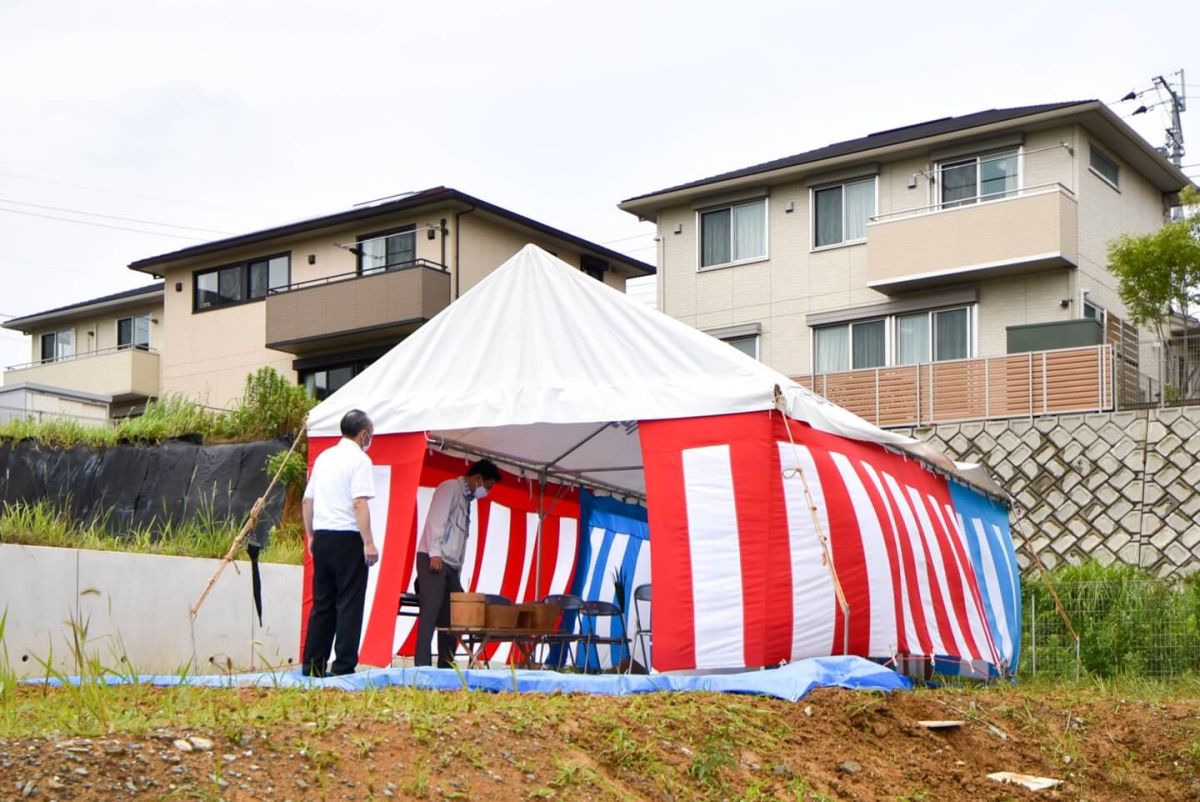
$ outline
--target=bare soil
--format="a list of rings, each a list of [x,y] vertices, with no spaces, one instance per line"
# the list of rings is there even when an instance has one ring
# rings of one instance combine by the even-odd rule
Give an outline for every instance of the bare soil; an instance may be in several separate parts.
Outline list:
[[[218,691],[194,695],[184,707],[157,689],[130,697],[129,705],[143,708],[142,726],[109,722],[104,737],[71,735],[0,739],[0,800],[202,799],[207,800],[516,800],[535,799],[610,800],[841,799],[852,800],[1200,800],[1200,699],[1153,701],[1122,698],[1119,691],[1068,688],[945,689],[883,695],[824,689],[795,704],[751,697],[698,694],[615,698],[440,693],[405,690],[378,692],[353,709],[334,692],[311,692],[288,714],[270,713],[274,691]],[[1056,789],[1036,792],[986,779],[998,770],[1063,779]],[[16,691],[22,705],[65,692],[25,688]],[[952,729],[932,730],[917,723],[929,719],[964,721]],[[197,709],[211,726],[194,728]]]

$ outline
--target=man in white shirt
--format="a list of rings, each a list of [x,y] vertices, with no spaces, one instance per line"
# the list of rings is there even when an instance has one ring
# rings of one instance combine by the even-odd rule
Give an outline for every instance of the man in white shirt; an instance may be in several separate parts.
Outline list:
[[[302,672],[309,676],[353,674],[357,664],[368,571],[380,558],[372,534],[368,500],[375,495],[373,466],[367,454],[373,435],[373,425],[366,413],[353,409],[343,416],[340,426],[343,437],[338,444],[321,453],[315,461],[304,496],[302,507],[307,543],[313,562],[313,603],[310,611],[302,659]],[[335,645],[337,655],[331,667],[327,667],[327,658]]]
[[[435,629],[450,626],[450,593],[462,591],[460,575],[470,529],[472,502],[484,498],[500,478],[498,467],[489,460],[480,460],[470,466],[465,476],[444,481],[435,490],[425,524],[418,541],[416,560],[420,606],[415,666],[428,666],[432,664],[431,642]],[[438,633],[438,668],[454,667],[455,638],[444,631]]]

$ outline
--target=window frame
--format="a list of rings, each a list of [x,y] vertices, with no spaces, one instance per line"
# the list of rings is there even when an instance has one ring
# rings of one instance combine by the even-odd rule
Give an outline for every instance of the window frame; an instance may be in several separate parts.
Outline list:
[[[1093,143],[1089,141],[1089,157],[1088,170],[1115,191],[1120,192],[1120,166],[1117,161]],[[1103,161],[1112,166],[1115,176],[1115,180],[1111,179],[1099,170],[1093,162],[1097,156]]]
[[[417,251],[417,227],[415,223],[411,223],[378,231],[356,236],[355,246],[356,264],[355,272],[360,276],[368,276],[391,271],[416,264],[418,260]],[[394,236],[408,234],[412,236],[412,259],[406,262],[388,263],[364,270],[363,263],[364,254],[362,245],[367,242],[380,239],[384,240],[384,255],[385,261],[387,252],[386,239]]]
[[[192,313],[196,314],[223,309],[264,301],[271,293],[273,289],[270,285],[270,271],[269,264],[273,259],[287,258],[287,282],[284,286],[289,286],[292,282],[291,259],[293,253],[289,250],[245,259],[213,267],[192,271]],[[202,308],[198,306],[200,296],[199,285],[201,277],[216,274],[218,278],[218,298],[220,294],[220,272],[235,269],[239,271],[239,283],[242,298],[224,303],[217,302]],[[265,262],[268,264],[268,284],[266,292],[260,296],[251,297],[251,274],[250,265]]]
[[[1102,331],[1106,331],[1107,327],[1107,309],[1104,307],[1090,300],[1085,296],[1082,300],[1080,308],[1080,312],[1082,319],[1093,319],[1098,321],[1102,327]],[[1094,316],[1087,314],[1088,306],[1098,311],[1098,314]]]
[[[69,359],[75,356],[77,352],[75,346],[75,328],[63,328],[38,334],[39,354],[38,364],[49,364]],[[62,335],[69,332],[71,336],[71,354],[59,354],[59,344]],[[54,355],[49,358],[44,357],[46,337],[54,337]]]
[[[152,337],[151,333],[152,317],[150,312],[129,315],[117,319],[115,324],[116,330],[116,341],[118,350],[152,350]],[[146,342],[143,346],[136,343],[136,326],[134,321],[138,318],[146,318]],[[131,342],[125,345],[121,345],[120,336],[121,323],[127,320],[130,321]]]
[[[811,334],[811,363],[814,373],[846,372],[858,370],[868,370],[887,367],[892,345],[892,328],[889,324],[891,316],[875,316],[814,327],[810,327]],[[816,331],[838,329],[843,327],[847,329],[847,345],[846,350],[849,367],[842,370],[830,371],[816,371],[817,343]],[[884,361],[883,365],[858,368],[854,367],[854,330],[856,326],[876,323],[883,322],[884,346],[883,345]]]
[[[810,326],[810,362],[812,374],[833,373],[896,367],[907,367],[919,364],[930,364],[976,358],[978,351],[978,303],[961,304],[871,316],[818,326]],[[935,314],[964,310],[967,316],[966,325],[966,356],[947,360],[936,360],[937,344],[935,324]],[[858,368],[853,367],[853,328],[857,325],[879,322],[884,321],[884,365]],[[817,370],[817,331],[836,329],[844,327],[848,330],[847,352],[850,366],[843,370]],[[899,362],[900,341],[898,327],[899,319],[924,315],[926,319],[927,331],[927,348],[924,359],[903,363]]]
[[[748,334],[736,334],[718,338],[725,344],[735,348],[742,353],[747,353],[735,345],[733,341],[744,341],[748,340],[753,342],[753,354],[746,354],[761,362],[760,349],[760,339],[761,335],[758,333],[750,333]]]
[[[770,259],[770,201],[768,196],[749,199],[696,209],[695,213],[696,227],[696,254],[697,272],[719,269],[764,261]],[[733,209],[762,203],[763,210],[763,255],[707,265],[703,265],[703,216],[709,213],[727,210],[730,214],[730,256],[734,254],[733,225]]]
[[[933,166],[934,181],[930,182],[931,199],[928,207],[938,211],[947,210],[1004,200],[1019,196],[1024,187],[1024,144],[944,158],[934,161]],[[1016,158],[1016,186],[1011,192],[997,193],[985,198],[982,194],[983,173],[982,165],[985,161],[1002,158],[1010,154]],[[946,165],[961,165],[973,160],[975,164],[975,195],[970,198],[947,202],[943,200],[943,170]]]
[[[878,174],[864,176],[816,185],[809,188],[810,253],[863,244],[867,242],[866,227],[879,213],[879,178]],[[843,240],[837,242],[820,245],[817,244],[817,213],[816,196],[818,192],[839,187],[842,189],[841,208]],[[845,195],[847,186],[866,182],[873,181],[873,210],[864,226],[864,234],[862,238],[846,239],[846,210]]]

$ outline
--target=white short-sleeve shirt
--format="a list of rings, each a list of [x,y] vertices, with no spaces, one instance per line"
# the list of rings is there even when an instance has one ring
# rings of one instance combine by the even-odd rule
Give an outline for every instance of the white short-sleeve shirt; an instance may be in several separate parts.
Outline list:
[[[313,530],[328,530],[358,531],[359,527],[354,514],[353,503],[354,498],[373,498],[375,494],[373,465],[370,459],[354,441],[343,437],[337,445],[321,453],[315,460],[303,498],[313,500]]]

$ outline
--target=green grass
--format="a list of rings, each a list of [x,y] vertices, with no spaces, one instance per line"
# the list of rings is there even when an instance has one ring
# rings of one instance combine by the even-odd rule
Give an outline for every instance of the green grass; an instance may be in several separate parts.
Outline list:
[[[302,430],[305,418],[315,402],[304,389],[292,384],[272,368],[266,367],[248,376],[243,395],[235,407],[229,411],[209,409],[181,396],[170,396],[150,402],[142,416],[122,420],[116,425],[85,425],[75,421],[51,421],[13,420],[0,425],[0,441],[33,441],[50,448],[69,448],[80,446],[95,448],[111,448],[123,443],[150,445],[185,436],[199,437],[206,442],[245,442],[297,435]]]
[[[1158,678],[1186,677],[1200,674],[1200,583],[1195,579],[1160,579],[1124,563],[1105,566],[1094,561],[1075,566],[1065,566],[1036,579],[1027,578],[1024,583],[1025,642],[1022,649],[1022,673],[1027,677],[1032,668],[1031,633],[1036,627],[1038,673],[1072,677],[1076,668],[1075,643],[1062,617],[1064,612],[1079,639],[1079,661],[1081,674],[1103,678],[1151,676]],[[1055,595],[1062,604],[1062,614],[1055,603]]]
[[[121,531],[110,528],[104,520],[81,522],[43,500],[33,504],[17,503],[0,505],[0,542],[10,544],[211,558],[224,557],[242,523],[217,520],[209,510],[203,508],[189,520],[181,523],[170,522]],[[303,535],[299,524],[286,524],[273,530],[268,548],[261,553],[260,559],[265,562],[292,564],[302,564],[304,553]]]

